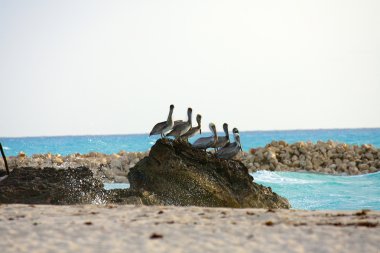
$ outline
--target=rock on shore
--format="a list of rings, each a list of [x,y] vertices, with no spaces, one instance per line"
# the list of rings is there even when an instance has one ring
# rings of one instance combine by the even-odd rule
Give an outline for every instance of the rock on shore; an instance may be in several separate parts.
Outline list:
[[[81,154],[77,153],[64,156],[57,154],[36,154],[28,157],[24,152],[20,152],[18,156],[12,157],[14,156],[8,157],[8,163],[11,171],[12,169],[25,167],[36,168],[49,168],[62,169],[84,167],[89,168],[93,173],[95,177],[100,179],[103,182],[110,182],[123,183],[128,182],[127,177],[130,168],[131,168],[140,160],[148,154],[148,152],[132,152],[120,151],[119,153],[110,155],[97,152],[91,152],[87,154]],[[0,170],[5,167],[2,159],[0,159]],[[1,177],[1,170],[0,175]]]
[[[318,142],[314,144],[310,142],[298,142],[293,144],[289,144],[283,141],[274,141],[262,148],[251,149],[249,153],[243,153],[240,158],[247,167],[253,172],[259,170],[284,171],[304,171],[331,174],[337,174],[356,175],[376,172],[380,170],[380,150],[371,145],[366,144],[361,146],[344,144],[331,141],[325,142]]]
[[[187,143],[165,140],[158,140],[147,157],[138,162],[128,173],[131,189],[105,191],[101,180],[95,177],[92,171],[86,167],[79,167],[74,169],[40,168],[25,167],[13,169],[8,177],[0,181],[0,203],[58,204],[120,203],[131,204],[162,205],[188,205],[218,207],[248,207],[271,208],[290,208],[289,202],[275,193],[269,188],[253,183],[253,178],[249,175],[248,170],[240,161],[236,161],[217,159],[214,155],[207,152],[194,149]]]
[[[104,194],[103,183],[97,179],[94,178],[92,173],[88,168],[82,167],[67,170],[51,168],[38,169],[36,168],[25,167],[12,170],[8,177],[0,182],[0,203],[13,203],[36,204],[89,204],[98,199],[102,199]]]
[[[132,190],[140,193],[143,203],[150,204],[178,205],[182,206],[193,205],[198,206],[221,207],[234,207],[279,208],[289,208],[290,204],[286,199],[273,192],[270,188],[254,183],[252,176],[249,175],[248,170],[240,161],[218,159],[214,155],[204,151],[195,149],[186,143],[164,139],[159,139],[152,148],[149,155],[137,163],[135,167],[131,168],[128,178]]]

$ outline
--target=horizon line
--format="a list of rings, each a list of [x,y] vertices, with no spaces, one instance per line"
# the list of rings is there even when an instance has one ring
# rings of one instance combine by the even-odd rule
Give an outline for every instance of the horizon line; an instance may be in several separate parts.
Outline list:
[[[114,134],[80,134],[58,135],[46,135],[26,136],[0,136],[0,138],[32,138],[63,137],[76,137],[97,136],[115,136],[136,135],[148,135],[149,133],[147,132],[145,133],[131,133],[125,134],[127,133],[121,134],[122,133]],[[319,128],[311,129],[313,128],[297,129],[282,129],[260,130],[246,130],[240,131],[241,133],[246,132],[275,132],[282,131],[286,132],[295,131],[308,131],[329,130],[373,130],[380,129],[380,127],[361,127],[355,128]],[[202,133],[208,133],[211,131],[206,131]]]

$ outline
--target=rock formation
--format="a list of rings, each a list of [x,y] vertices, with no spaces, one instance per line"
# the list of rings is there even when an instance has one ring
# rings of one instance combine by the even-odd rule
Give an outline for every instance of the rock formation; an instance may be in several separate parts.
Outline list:
[[[129,172],[128,177],[131,186],[131,190],[137,192],[143,203],[150,204],[178,205],[185,206],[189,205],[217,207],[245,207],[268,208],[289,208],[290,206],[287,200],[273,192],[271,189],[253,182],[253,178],[249,175],[248,170],[240,161],[217,159],[213,154],[192,148],[189,144],[160,138],[152,148],[149,155],[136,164]]]
[[[371,173],[376,172],[380,170],[380,150],[371,145],[366,144],[361,146],[344,144],[331,141],[325,142],[320,141],[315,144],[308,142],[298,142],[293,144],[289,144],[283,141],[274,141],[262,148],[251,149],[249,153],[243,153],[240,158],[247,167],[253,172],[259,170],[284,171],[305,171],[329,174],[342,174],[353,175]]]
[[[350,145],[331,141],[314,143],[308,142],[298,142],[293,144],[289,144],[283,141],[273,141],[264,147],[252,148],[249,153],[243,152],[236,158],[244,163],[252,173],[258,170],[287,171],[306,171],[330,174],[342,174],[353,175],[369,173],[380,171],[380,150],[371,145]],[[136,165],[140,160],[148,155],[150,151],[144,152],[131,152],[121,151],[116,154],[105,154],[97,152],[93,152],[86,154],[71,154],[66,156],[62,156],[58,154],[37,154],[29,156],[22,152],[17,156],[12,156],[8,157],[9,170],[12,170],[16,168],[27,167],[39,168],[50,167],[58,169],[65,168],[87,167],[91,169],[95,177],[99,179],[103,182],[112,182],[123,183],[128,182],[127,175],[130,169]],[[4,161],[0,158],[0,177],[6,174]]]
[[[97,179],[94,178],[92,172],[88,168],[82,167],[71,169],[61,169],[49,168],[39,169],[27,167],[25,168],[18,168],[13,170],[8,177],[0,182],[0,203],[15,203],[38,204],[83,204],[91,203],[104,197],[103,183]]]
[[[94,177],[92,170],[86,167],[64,169],[48,168],[41,169],[28,167],[16,168],[11,171],[9,176],[0,182],[0,203],[58,204],[118,203],[156,205],[189,205],[218,207],[247,207],[270,208],[290,208],[288,201],[275,193],[269,188],[253,183],[253,178],[249,175],[246,167],[239,161],[216,159],[213,154],[191,148],[189,144],[167,140],[159,140],[152,148],[150,154],[139,162],[130,171],[128,176],[132,189],[105,191],[100,179]]]

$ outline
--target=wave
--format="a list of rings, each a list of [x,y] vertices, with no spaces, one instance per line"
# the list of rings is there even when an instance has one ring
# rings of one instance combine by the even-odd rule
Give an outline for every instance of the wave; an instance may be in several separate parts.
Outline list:
[[[280,184],[317,184],[326,183],[339,184],[354,183],[358,180],[362,181],[365,180],[374,180],[380,179],[380,171],[374,173],[358,175],[332,175],[312,173],[302,172],[278,172],[268,171],[262,170],[251,174],[257,182],[269,183]]]
[[[297,178],[293,176],[288,176],[284,175],[284,172],[275,172],[263,170],[264,171],[258,171],[254,173],[250,174],[254,177],[254,181],[257,181],[267,183],[289,184],[310,184],[323,183],[323,181],[317,180],[313,180],[307,179]]]

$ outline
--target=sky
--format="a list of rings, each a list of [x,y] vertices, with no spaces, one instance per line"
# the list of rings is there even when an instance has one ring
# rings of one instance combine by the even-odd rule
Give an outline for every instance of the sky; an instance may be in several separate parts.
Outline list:
[[[220,131],[224,122],[241,130],[266,130],[380,127],[380,1],[376,0],[288,0],[227,0],[178,0],[100,1],[94,0],[40,1],[0,0],[0,137],[148,133],[157,122],[166,120],[170,103],[175,105],[174,118],[186,120],[187,107],[192,107],[194,114],[202,114],[203,131],[208,130],[208,122],[214,122]]]

